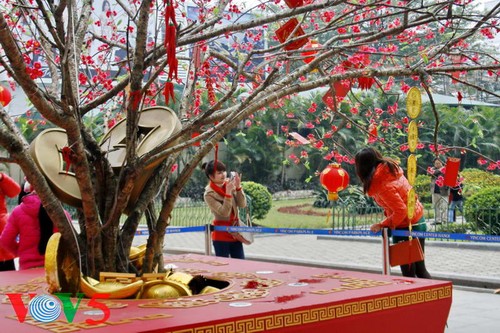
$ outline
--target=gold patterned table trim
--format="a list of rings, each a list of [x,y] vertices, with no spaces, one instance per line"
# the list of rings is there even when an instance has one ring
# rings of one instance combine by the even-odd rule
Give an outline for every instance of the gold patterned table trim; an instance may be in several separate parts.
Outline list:
[[[441,287],[370,299],[360,301],[334,305],[306,310],[286,313],[281,313],[270,316],[263,316],[234,321],[224,322],[219,324],[165,332],[168,333],[216,333],[223,332],[228,333],[249,332],[263,332],[269,330],[289,327],[330,320],[338,318],[343,318],[351,316],[360,315],[423,303],[441,300],[451,298],[452,294],[452,285]]]

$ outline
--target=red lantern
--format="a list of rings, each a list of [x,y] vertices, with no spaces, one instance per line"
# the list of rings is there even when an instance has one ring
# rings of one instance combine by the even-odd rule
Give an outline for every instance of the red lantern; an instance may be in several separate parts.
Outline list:
[[[343,169],[342,169],[338,163],[332,163],[323,170],[320,175],[320,182],[324,188],[328,190],[328,200],[338,200],[338,193],[346,188],[349,184],[349,174]]]
[[[4,107],[8,105],[12,99],[12,97],[10,91],[6,88],[0,85],[0,104]]]
[[[305,57],[303,59],[304,62],[308,64],[313,61],[315,57],[311,56],[318,52],[319,51],[315,50],[321,46],[318,42],[314,40],[310,40],[305,46],[306,51],[302,52],[301,55],[301,56]]]

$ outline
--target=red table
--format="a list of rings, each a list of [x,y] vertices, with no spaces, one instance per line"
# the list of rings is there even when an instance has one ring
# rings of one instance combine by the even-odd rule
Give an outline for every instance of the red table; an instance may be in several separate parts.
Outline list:
[[[57,321],[46,323],[36,322],[28,316],[23,323],[18,322],[15,312],[4,293],[21,293],[34,292],[38,295],[46,294],[43,269],[0,273],[0,291],[2,299],[0,306],[0,324],[3,332],[107,332],[261,332],[371,332],[419,332],[443,332],[452,302],[452,282],[386,276],[366,273],[231,259],[190,254],[166,257],[166,263],[192,275],[200,274],[218,280],[225,280],[230,283],[228,287],[216,293],[164,300],[102,300],[110,309],[110,317],[106,322],[98,325],[87,325],[86,319],[100,320],[103,313],[88,306],[87,301],[83,299],[71,324],[62,312]]]

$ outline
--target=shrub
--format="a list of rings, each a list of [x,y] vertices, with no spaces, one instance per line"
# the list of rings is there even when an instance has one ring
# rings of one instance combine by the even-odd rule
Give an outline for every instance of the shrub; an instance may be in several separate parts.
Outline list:
[[[337,204],[345,206],[354,207],[356,214],[369,214],[375,211],[380,211],[380,208],[371,197],[365,196],[360,186],[352,185],[347,188],[339,193],[339,199]],[[317,189],[313,193],[315,196],[315,200],[313,206],[317,208],[329,208],[333,206],[333,201],[328,200],[328,191],[322,187]]]
[[[271,194],[266,187],[260,184],[253,182],[249,181],[241,182],[241,185],[247,195],[252,200],[249,200],[249,206],[252,218],[260,220],[264,219],[271,208],[272,204],[272,198]]]
[[[500,186],[500,176],[492,173],[477,169],[472,168],[468,168],[459,173],[464,177],[463,185],[464,183],[464,192],[463,194],[465,198],[472,196],[480,190],[489,187],[496,186]]]
[[[431,177],[428,175],[421,174],[416,176],[415,183],[415,190],[418,196],[421,203],[430,203],[432,202],[431,181]]]
[[[479,230],[481,230],[487,234],[496,235],[500,235],[500,210],[498,207],[498,202],[500,202],[500,186],[496,186],[492,187],[488,187],[478,191],[466,200],[464,209],[465,217],[468,222],[476,223]]]

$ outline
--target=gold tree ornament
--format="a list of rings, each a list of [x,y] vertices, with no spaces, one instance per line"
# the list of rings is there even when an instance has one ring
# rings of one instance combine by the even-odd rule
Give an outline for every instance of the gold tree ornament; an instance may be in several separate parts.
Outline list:
[[[412,119],[414,119],[418,117],[421,111],[421,107],[422,103],[421,94],[420,90],[416,87],[413,87],[408,91],[406,103],[407,111],[408,116]]]
[[[413,120],[409,123],[408,130],[408,146],[410,153],[414,153],[417,147],[418,139],[418,128],[417,124],[415,120]]]
[[[408,217],[410,220],[413,219],[415,211],[416,200],[416,196],[415,191],[412,187],[408,192],[407,203],[407,213]]]
[[[78,292],[80,281],[80,269],[77,258],[73,258],[69,250],[70,245],[61,237],[61,233],[57,232],[50,237],[46,248],[44,265],[47,284],[48,284],[48,293],[62,292],[68,292],[74,295]]]
[[[412,154],[408,157],[407,162],[407,175],[408,181],[410,185],[414,186],[416,178],[417,169],[416,156],[413,154]]]

